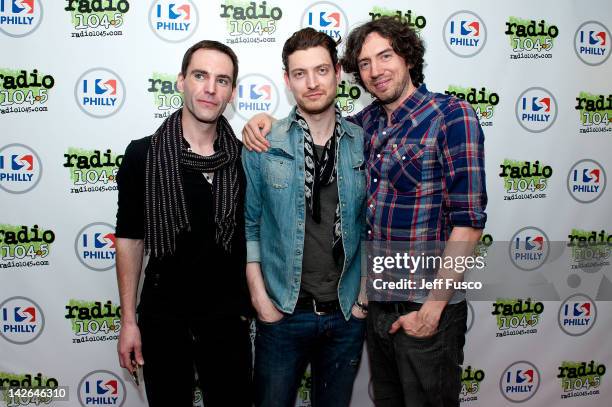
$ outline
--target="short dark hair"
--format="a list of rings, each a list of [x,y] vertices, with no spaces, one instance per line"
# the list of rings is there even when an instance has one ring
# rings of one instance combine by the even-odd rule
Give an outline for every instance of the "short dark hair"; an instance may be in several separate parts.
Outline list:
[[[338,63],[337,45],[340,43],[340,40],[336,41],[326,34],[318,31],[310,27],[306,27],[292,34],[286,41],[283,47],[282,54],[282,60],[285,72],[288,72],[288,59],[290,55],[299,50],[304,50],[315,47],[320,46],[324,47],[329,52],[334,69],[335,70]]]
[[[365,88],[359,72],[358,59],[360,53],[365,39],[370,33],[375,32],[390,41],[394,52],[403,58],[407,65],[413,65],[409,71],[412,82],[415,86],[421,85],[424,80],[424,76],[423,72],[425,47],[421,39],[414,30],[407,24],[393,17],[386,16],[375,20],[362,24],[351,31],[348,37],[345,54],[341,62],[343,68],[346,73],[353,74],[358,84]]]
[[[233,64],[232,87],[236,87],[238,74],[238,58],[232,49],[226,45],[217,41],[209,40],[203,40],[191,46],[185,53],[182,61],[181,70],[181,74],[186,77],[187,73],[187,69],[194,53],[198,50],[203,49],[209,49],[216,50],[227,55],[231,60]]]

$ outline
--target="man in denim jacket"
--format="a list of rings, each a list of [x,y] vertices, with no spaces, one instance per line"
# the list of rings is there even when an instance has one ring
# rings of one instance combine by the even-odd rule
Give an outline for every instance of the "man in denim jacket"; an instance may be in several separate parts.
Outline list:
[[[360,269],[360,247],[364,212],[365,180],[362,129],[344,120],[334,103],[340,73],[335,42],[330,37],[311,28],[304,28],[287,40],[283,49],[284,78],[297,103],[289,116],[275,123],[268,138],[272,146],[264,155],[244,150],[242,158],[247,180],[245,215],[247,246],[247,276],[252,302],[258,315],[255,357],[256,406],[294,406],[298,387],[307,364],[312,364],[312,406],[348,407],[362,351],[365,323],[365,298]]]

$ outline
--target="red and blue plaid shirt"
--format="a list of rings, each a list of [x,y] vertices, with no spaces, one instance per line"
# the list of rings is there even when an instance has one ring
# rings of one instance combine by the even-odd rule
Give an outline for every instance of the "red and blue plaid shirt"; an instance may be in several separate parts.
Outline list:
[[[429,92],[425,85],[421,85],[391,116],[391,120],[387,124],[387,114],[380,103],[374,102],[350,119],[363,127],[366,135],[365,144],[367,191],[367,240],[390,241],[446,241],[452,228],[456,226],[467,226],[475,228],[484,228],[486,219],[485,209],[487,201],[484,164],[484,136],[477,117],[470,104],[455,97]]]

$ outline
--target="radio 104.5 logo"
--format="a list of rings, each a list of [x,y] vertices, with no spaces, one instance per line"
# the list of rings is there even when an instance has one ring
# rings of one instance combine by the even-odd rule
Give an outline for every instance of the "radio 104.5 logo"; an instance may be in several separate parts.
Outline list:
[[[148,80],[149,86],[146,90],[153,96],[153,104],[154,108],[153,115],[154,119],[164,119],[183,106],[183,93],[178,90],[177,83],[177,76],[172,74],[154,72]]]
[[[606,373],[606,366],[602,363],[591,360],[590,362],[570,361],[563,361],[558,368],[558,377],[563,392],[560,398],[565,399],[578,397],[585,398],[591,396],[599,395],[603,378]]]
[[[344,115],[353,113],[356,109],[359,110],[360,105],[359,100],[363,92],[360,86],[355,83],[353,83],[349,80],[343,80],[338,84],[336,98],[336,103],[339,108]]]
[[[88,150],[70,147],[64,155],[64,161],[63,166],[69,169],[71,183],[70,188],[70,193],[102,192],[109,191],[113,191],[117,189],[116,181],[117,173],[123,157],[123,155],[116,155],[109,149],[103,150]]]
[[[591,230],[572,229],[568,237],[569,240],[567,244],[569,248],[571,262],[570,266],[572,270],[579,269],[588,272],[595,272],[604,267],[609,266],[612,246],[612,235],[604,230],[595,231]]]
[[[551,166],[543,164],[539,160],[531,161],[518,161],[506,159],[500,165],[501,172],[497,175],[503,179],[505,193],[504,200],[533,199],[543,199],[547,197],[546,191],[549,185],[549,180],[553,174],[553,170]]]
[[[37,69],[28,70],[22,69],[17,70],[5,68],[0,68],[0,114],[15,113],[25,113],[44,112],[48,111],[49,91],[55,86],[55,78],[51,75],[42,73]]]
[[[65,307],[66,313],[64,317],[70,321],[73,334],[72,343],[81,343],[107,341],[117,340],[121,326],[121,306],[112,303],[109,299],[105,302],[99,301],[91,301],[71,299]]]
[[[541,302],[529,299],[498,299],[493,305],[493,311],[490,313],[495,316],[497,325],[496,337],[500,338],[508,336],[523,335],[534,334],[538,332],[537,326],[540,324],[542,315],[544,311],[544,304]]]
[[[478,395],[481,389],[481,384],[484,380],[486,376],[484,370],[469,365],[462,369],[461,378],[460,403],[466,403],[476,401],[478,400]]]
[[[50,266],[49,257],[53,244],[56,238],[53,230],[40,228],[36,223],[32,226],[20,225],[0,224],[0,269],[8,269],[12,268],[18,270],[35,267]]]
[[[368,14],[373,21],[384,16],[387,17],[392,17],[402,22],[410,27],[418,33],[426,27],[427,23],[426,17],[410,9],[406,10],[400,9],[391,9],[378,6],[374,6]]]
[[[71,33],[71,38],[80,38],[93,36],[102,37],[123,35],[123,32],[117,29],[123,26],[126,15],[130,9],[130,3],[126,0],[66,0],[66,5],[64,10],[70,12],[71,24],[75,31]]]
[[[242,0],[225,0],[220,6],[220,12],[219,17],[225,20],[226,24],[226,30],[229,37],[225,39],[228,44],[251,43],[249,44],[262,43],[271,43],[276,42],[276,36],[274,35],[278,29],[277,25],[283,16],[283,12],[281,8],[266,1],[257,2],[253,1],[249,2]]]
[[[505,24],[506,28],[505,34],[509,37],[511,50],[510,59],[519,59],[523,58],[536,59],[545,58],[550,59],[554,55],[550,52],[553,48],[555,39],[559,34],[559,29],[556,25],[548,23],[544,19],[537,21],[511,16]]]
[[[582,91],[576,98],[575,110],[579,112],[579,130],[581,134],[592,133],[608,133],[612,132],[612,94],[593,94]]]

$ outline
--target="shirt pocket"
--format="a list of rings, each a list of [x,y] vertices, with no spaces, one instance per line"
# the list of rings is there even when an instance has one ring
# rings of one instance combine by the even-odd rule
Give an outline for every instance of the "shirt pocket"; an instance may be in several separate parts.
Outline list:
[[[401,194],[412,194],[417,192],[420,186],[423,176],[423,160],[430,155],[432,147],[416,143],[399,145],[390,145],[388,150],[385,155],[389,157],[388,166],[388,178],[390,188]]]
[[[289,182],[292,171],[294,159],[287,153],[280,149],[270,149],[268,152],[264,153],[263,162],[262,161],[263,167],[264,178],[267,184],[274,189],[285,189],[289,186]]]

